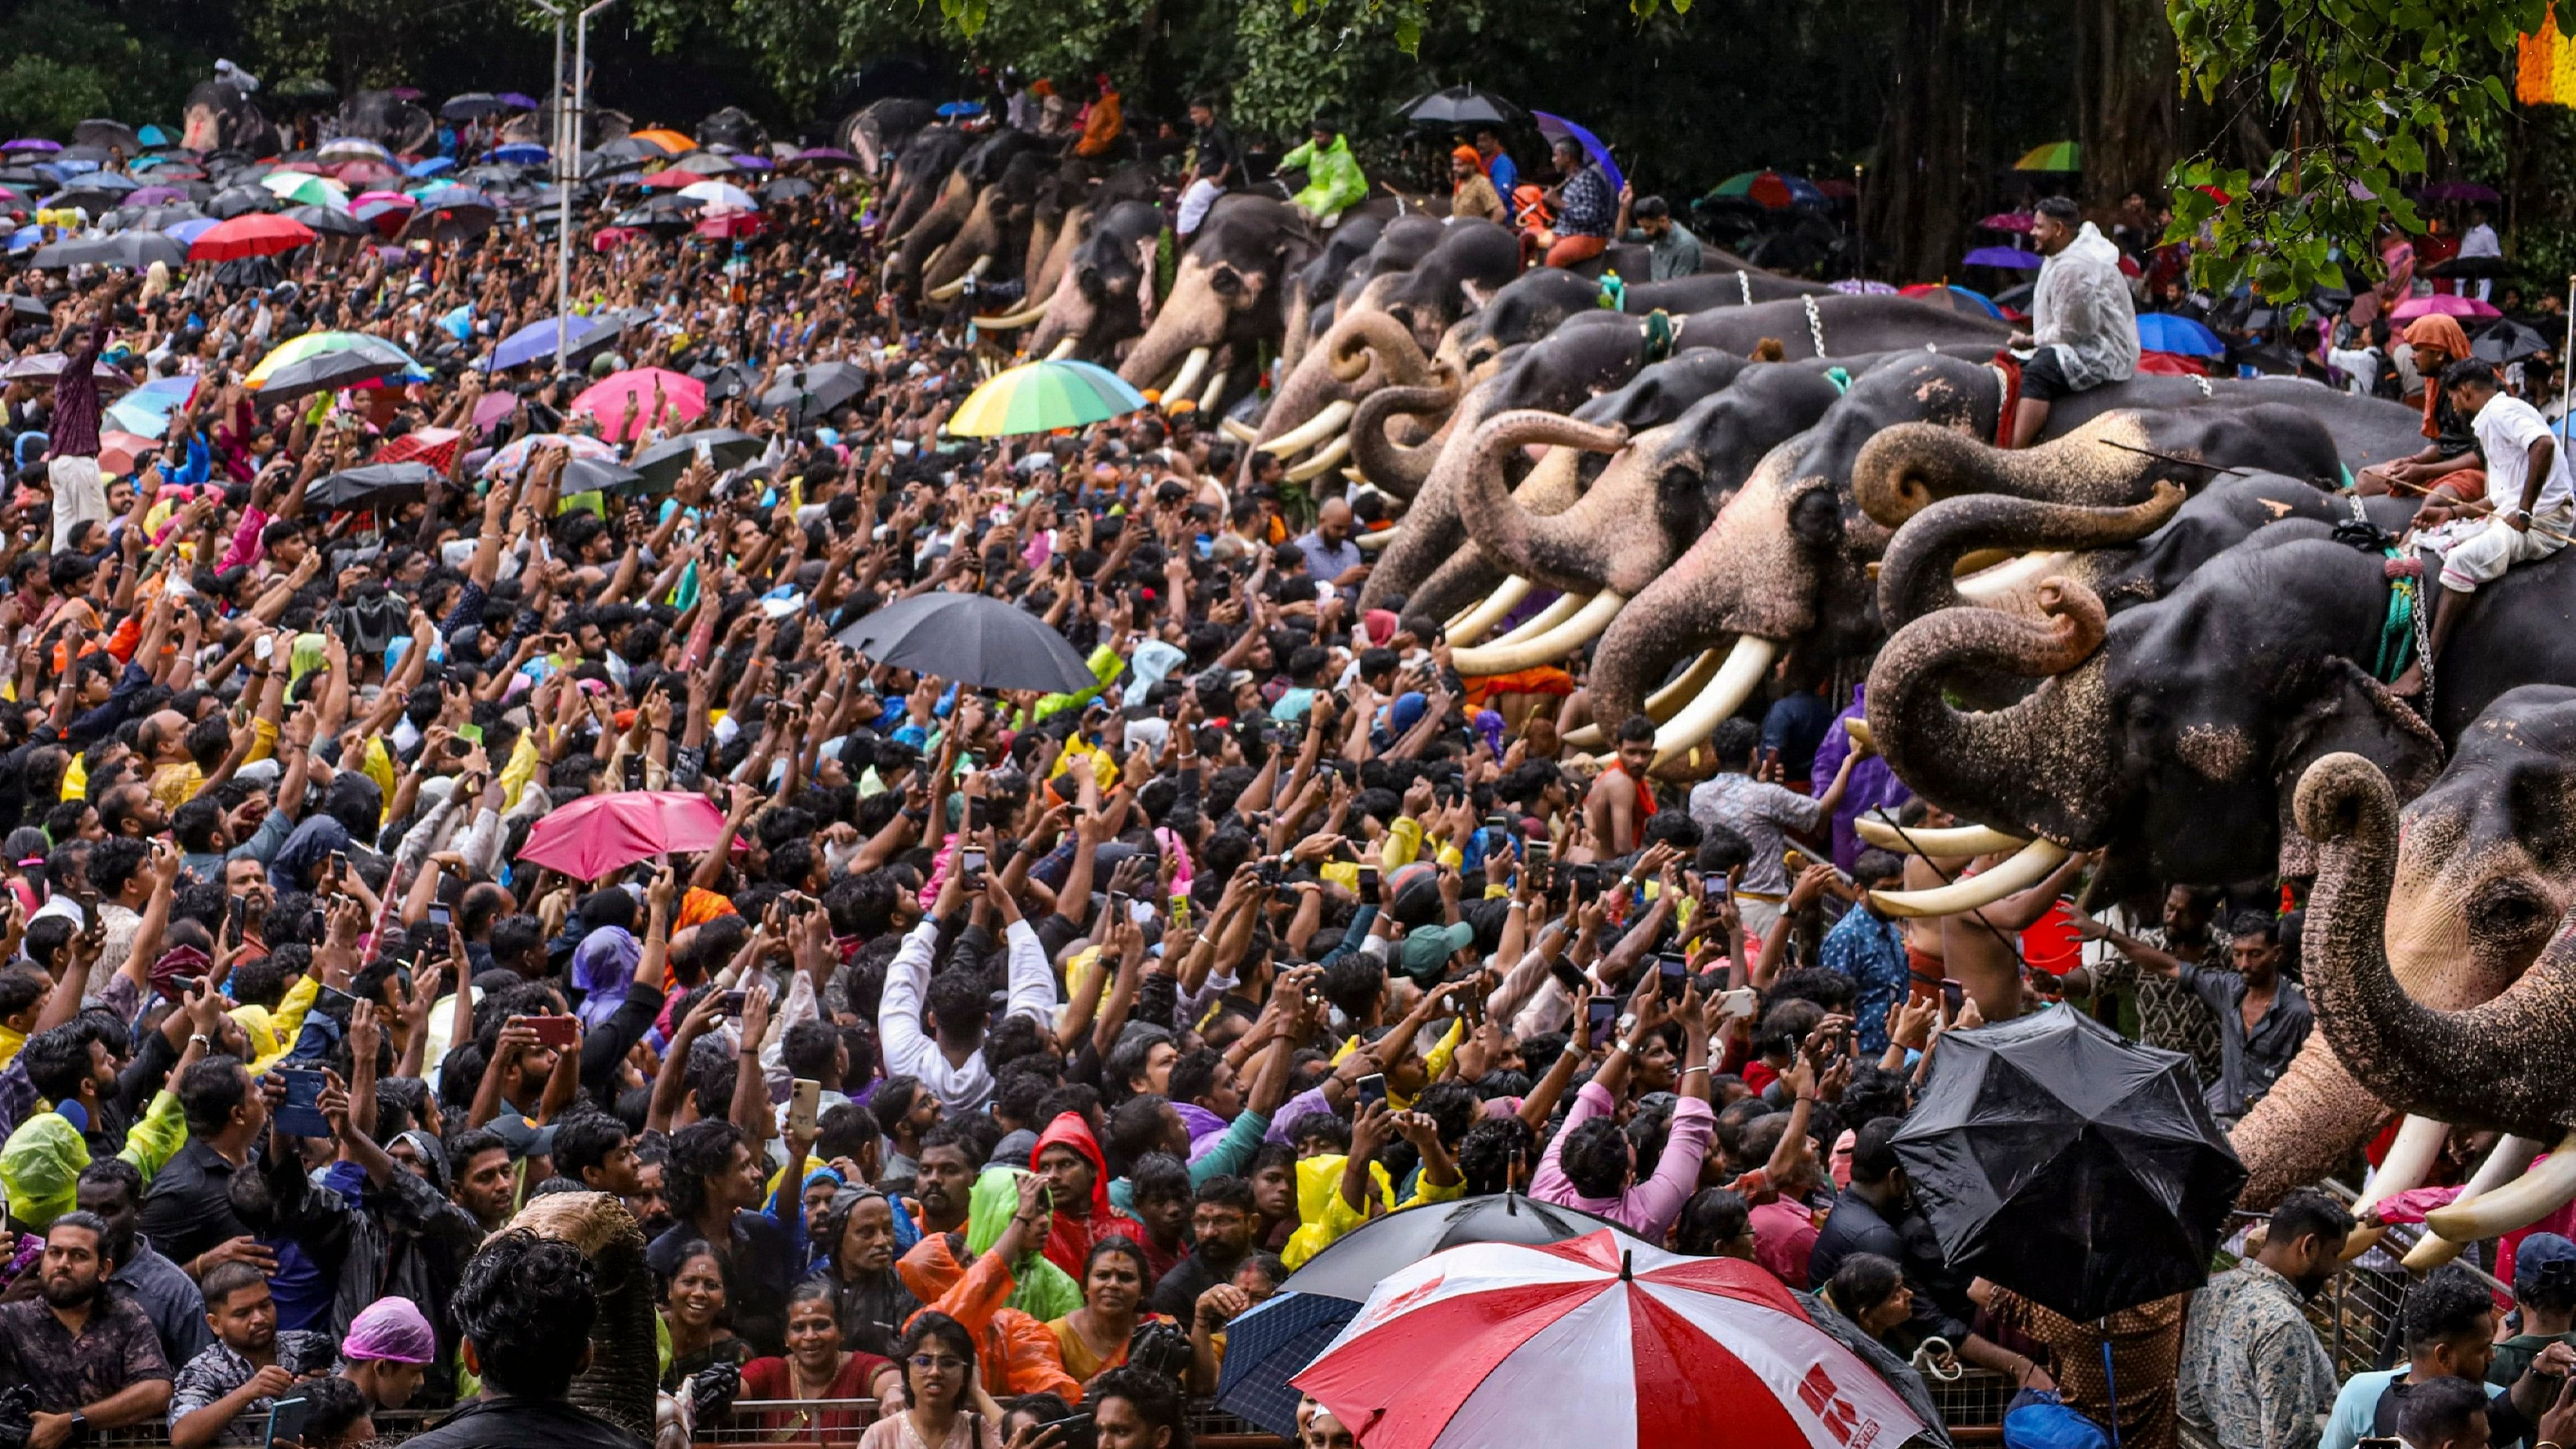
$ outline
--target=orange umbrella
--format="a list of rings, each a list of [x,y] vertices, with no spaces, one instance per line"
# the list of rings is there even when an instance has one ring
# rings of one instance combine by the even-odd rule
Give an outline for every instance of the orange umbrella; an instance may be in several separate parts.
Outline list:
[[[631,133],[631,138],[644,141],[657,146],[669,153],[675,155],[698,149],[693,139],[672,129],[657,127]]]

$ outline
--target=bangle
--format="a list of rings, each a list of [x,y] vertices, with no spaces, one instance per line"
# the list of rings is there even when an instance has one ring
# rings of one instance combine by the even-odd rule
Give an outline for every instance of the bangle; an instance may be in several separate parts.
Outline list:
[[[1705,1074],[1711,1070],[1706,1064],[1688,1067],[1682,1070],[1676,1080],[1696,1072]]]

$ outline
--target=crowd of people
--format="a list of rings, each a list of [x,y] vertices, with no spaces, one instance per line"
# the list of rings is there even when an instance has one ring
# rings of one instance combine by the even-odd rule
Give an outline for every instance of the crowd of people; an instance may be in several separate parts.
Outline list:
[[[1604,756],[1470,702],[1437,619],[1355,606],[1368,567],[1343,500],[1302,518],[1185,404],[1058,434],[979,442],[942,427],[995,359],[985,344],[878,297],[866,183],[846,176],[770,211],[753,239],[653,234],[574,254],[571,296],[629,321],[593,373],[644,365],[745,379],[703,419],[575,412],[583,377],[490,365],[495,344],[552,311],[557,253],[540,231],[506,224],[464,244],[285,259],[276,278],[206,268],[12,273],[8,351],[64,361],[0,395],[14,484],[0,512],[9,709],[0,713],[0,1179],[16,1240],[0,1302],[0,1429],[19,1415],[32,1449],[158,1424],[174,1445],[366,1443],[404,1410],[441,1416],[422,1443],[626,1445],[636,1436],[570,1406],[595,1314],[590,1259],[513,1221],[546,1194],[608,1194],[647,1238],[667,1418],[898,1448],[1188,1445],[1187,1402],[1216,1390],[1230,1326],[1329,1246],[1388,1213],[1509,1190],[1598,1215],[1652,1244],[1750,1261],[1891,1350],[1889,1374],[1962,1358],[2156,1449],[2189,1421],[2233,1449],[2333,1449],[2394,1434],[2416,1449],[2575,1441],[2576,1245],[2526,1241],[2503,1349],[2493,1301],[2457,1268],[2416,1290],[2403,1325],[2408,1368],[2339,1382],[2300,1306],[2336,1268],[2352,1217],[2316,1192],[2295,1193],[2201,1294],[2083,1325],[1945,1265],[1893,1144],[1947,1032],[1977,1028],[1997,942],[2014,1008],[2069,994],[2198,1061],[2222,1119],[2258,1101],[2311,1029],[2278,899],[2150,890],[2092,919],[2061,903],[2082,862],[1971,918],[1900,921],[1871,898],[1910,868],[1855,833],[1866,810],[1938,826],[1850,728],[1860,704],[1809,680],[1719,728],[1696,776],[1656,766],[1651,721],[1616,721]],[[892,668],[835,639],[874,608],[933,590],[980,591],[1039,615],[1089,658],[1093,687],[1040,695]],[[635,789],[703,793],[725,816],[719,843],[572,880],[520,853],[539,821],[592,795]],[[333,329],[381,335],[419,356],[426,379],[273,402],[245,376],[278,343]],[[1548,259],[1631,226],[1679,271],[1697,250],[1663,205],[1610,190],[1575,150]],[[586,491],[572,466],[722,423],[753,440],[731,467],[704,451],[659,487]],[[196,384],[147,447],[103,450],[101,409],[132,385],[174,377]],[[858,394],[812,417],[755,407],[786,369],[830,361],[866,374]],[[315,503],[315,484],[395,456],[433,461],[426,497]],[[1459,149],[1462,191],[1514,196],[1509,155]],[[1309,1406],[1304,1449],[1352,1445],[1357,1427]],[[1223,190],[1236,151],[1216,147],[1195,177]],[[1338,138],[1319,130],[1307,174],[1326,184]]]

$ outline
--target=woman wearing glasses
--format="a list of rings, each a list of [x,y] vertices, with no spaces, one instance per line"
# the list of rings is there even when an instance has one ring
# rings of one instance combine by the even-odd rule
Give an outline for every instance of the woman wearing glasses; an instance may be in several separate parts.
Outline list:
[[[875,1422],[860,1441],[860,1449],[1050,1449],[1061,1440],[1059,1429],[1024,1427],[1005,1438],[999,1429],[1003,1411],[980,1385],[973,1338],[955,1318],[927,1309],[913,1319],[900,1344],[906,1407]]]

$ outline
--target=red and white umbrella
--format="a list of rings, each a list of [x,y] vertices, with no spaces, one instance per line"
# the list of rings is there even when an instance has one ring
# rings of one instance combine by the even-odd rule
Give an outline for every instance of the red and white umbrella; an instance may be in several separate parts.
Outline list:
[[[1861,1359],[1810,1320],[1778,1279],[1742,1260],[1678,1256],[1606,1230],[1549,1245],[1474,1243],[1442,1252],[1380,1282],[1359,1314],[1292,1384],[1326,1405],[1370,1449],[1481,1449],[1498,1444],[1583,1444],[1589,1449],[1894,1449],[1925,1426]]]

